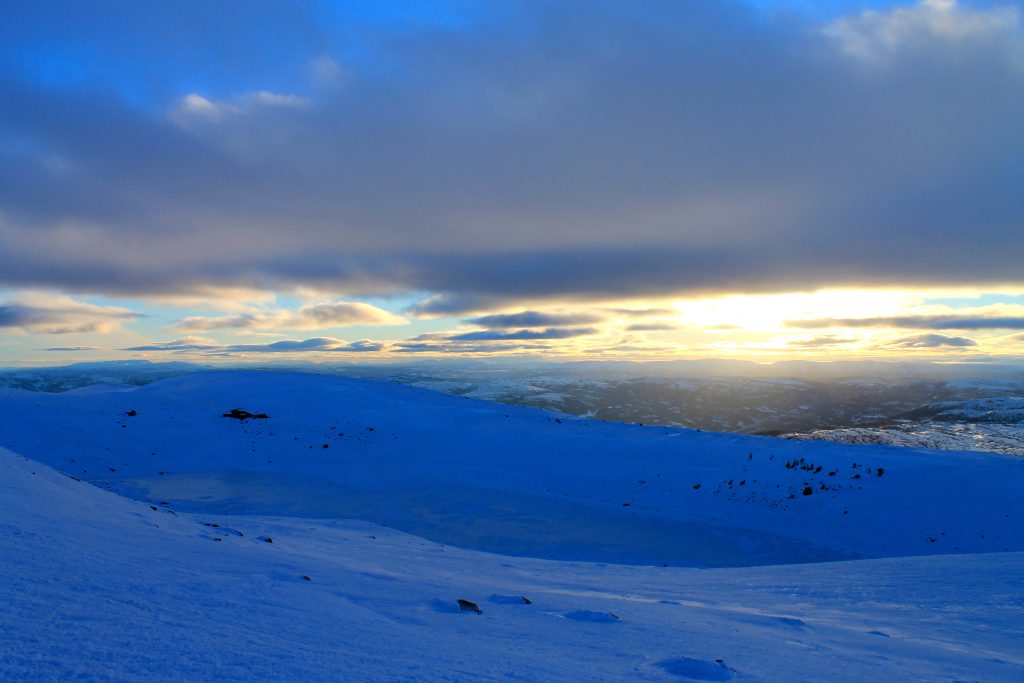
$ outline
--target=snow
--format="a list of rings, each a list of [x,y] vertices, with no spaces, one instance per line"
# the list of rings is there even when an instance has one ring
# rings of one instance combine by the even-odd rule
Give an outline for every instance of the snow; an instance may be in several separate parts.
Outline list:
[[[213,372],[179,377],[135,389],[49,395],[11,390],[0,391],[0,445],[0,474],[0,680],[453,680],[1019,681],[1024,675],[1024,543],[1017,501],[1024,474],[1022,458],[790,441],[592,422],[525,408],[490,404],[394,385],[291,372]],[[270,414],[268,419],[241,422],[220,417],[234,407]],[[458,610],[458,598],[477,603],[483,614]],[[785,466],[802,458],[822,472]],[[799,495],[806,480],[815,486],[813,496]]]

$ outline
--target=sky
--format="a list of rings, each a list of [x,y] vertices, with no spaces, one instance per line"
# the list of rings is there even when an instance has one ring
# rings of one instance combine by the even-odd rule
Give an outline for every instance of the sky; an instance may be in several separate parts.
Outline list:
[[[1024,345],[1024,26],[1020,2],[958,0],[809,2],[805,0],[334,2],[64,2],[54,1],[0,5],[0,366],[112,359],[343,362],[453,358],[662,359],[724,357],[758,360],[888,358],[964,361],[1021,360]]]

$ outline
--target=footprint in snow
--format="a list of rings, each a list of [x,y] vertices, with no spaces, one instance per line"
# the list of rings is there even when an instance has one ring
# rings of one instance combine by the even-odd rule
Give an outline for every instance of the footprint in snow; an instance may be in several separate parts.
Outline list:
[[[732,679],[732,670],[721,660],[703,660],[683,657],[660,661],[656,664],[669,673],[693,680],[706,681],[728,681]]]
[[[578,621],[601,623],[613,623],[621,620],[618,616],[609,612],[602,612],[586,610],[579,610],[562,615],[567,619]]]

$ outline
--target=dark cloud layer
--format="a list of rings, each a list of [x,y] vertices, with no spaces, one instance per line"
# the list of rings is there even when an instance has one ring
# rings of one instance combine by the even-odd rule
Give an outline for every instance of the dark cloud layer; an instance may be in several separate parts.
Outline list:
[[[159,342],[122,349],[124,351],[165,351],[178,353],[185,352],[200,352],[204,354],[222,356],[270,353],[346,352],[374,352],[383,350],[386,346],[384,343],[368,340],[349,342],[343,340],[325,337],[318,337],[302,340],[280,340],[263,344],[244,344],[224,345],[204,343],[200,340],[189,338],[164,342]]]
[[[921,316],[896,316],[869,318],[845,318],[841,319],[831,318],[786,321],[788,327],[809,329],[830,328],[898,328],[943,330],[970,329],[974,330],[995,329],[1024,329],[1024,317],[1006,316],[968,316],[946,315],[925,315]]]
[[[14,329],[30,333],[62,334],[81,333],[98,333],[109,332],[126,322],[139,318],[139,314],[118,308],[88,305],[67,300],[40,305],[31,303],[11,302],[0,304],[0,329]]]
[[[565,339],[595,334],[597,330],[593,328],[549,328],[545,329],[525,329],[512,331],[496,330],[485,330],[456,334],[447,337],[451,341],[487,341],[520,340]]]
[[[592,313],[561,313],[530,311],[523,311],[517,313],[495,314],[469,319],[465,322],[484,327],[504,329],[511,328],[531,328],[553,326],[586,325],[603,321],[605,317]]]
[[[794,290],[830,285],[1016,282],[1024,249],[1024,171],[1022,31],[1019,17],[1002,9],[919,4],[896,19],[884,12],[824,26],[794,17],[770,19],[747,4],[725,0],[640,3],[582,2],[487,4],[462,21],[360,31],[364,17],[328,12],[318,4],[268,3],[252,11],[221,3],[52,3],[42,15],[26,3],[7,3],[1,11],[0,112],[0,284],[123,294],[189,292],[213,285],[267,288],[310,286],[353,292],[419,291],[439,295],[414,312],[432,314],[486,310],[479,302],[566,297],[623,297],[690,292]],[[357,58],[345,50],[354,35],[363,36]]]
[[[495,354],[499,355],[512,354],[525,351],[532,352],[551,351],[550,347],[542,344],[509,343],[505,342],[471,344],[465,343],[446,344],[442,343],[408,342],[402,342],[395,345],[391,350],[397,353],[410,354],[424,353],[431,354],[449,354],[453,355],[470,354]]]

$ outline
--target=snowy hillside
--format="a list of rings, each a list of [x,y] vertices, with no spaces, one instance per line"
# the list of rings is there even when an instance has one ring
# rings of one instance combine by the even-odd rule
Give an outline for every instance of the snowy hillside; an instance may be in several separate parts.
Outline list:
[[[1024,483],[1024,460],[984,454],[962,455],[872,447],[856,447],[595,422],[530,409],[470,400],[391,384],[287,372],[206,372],[175,378],[127,391],[92,388],[60,394],[0,390],[1,445],[74,475],[139,499],[168,501],[181,508],[206,512],[285,513],[313,517],[356,517],[390,525],[440,541],[483,550],[508,550],[570,559],[721,566],[893,555],[1024,550],[1017,494]],[[239,421],[221,415],[235,408],[270,414],[270,418]]]
[[[1024,483],[1024,459],[977,453],[952,453],[795,441],[587,421],[526,408],[480,402],[392,384],[283,372],[208,372],[177,377],[138,388],[96,387],[59,394],[0,389],[0,444],[21,455],[0,451],[0,680],[221,680],[455,680],[1018,681],[1024,673],[1024,591],[1018,579],[1024,568],[1019,493]],[[458,599],[474,602],[483,612],[459,611]],[[237,408],[268,417],[224,417]]]
[[[930,421],[898,423],[876,427],[856,427],[826,430],[815,430],[810,432],[783,435],[787,438],[809,440],[823,440],[851,444],[881,444],[905,447],[960,451],[982,451],[1024,457],[1024,429],[1020,424],[976,423],[953,423]]]
[[[1001,453],[1009,455],[1024,456],[1024,397],[1015,393],[1010,395],[958,401],[947,401],[926,404],[909,413],[907,418],[869,426],[814,430],[802,433],[786,434],[786,438],[834,441],[853,444],[884,444],[898,446],[947,450],[965,450]],[[973,383],[967,388],[974,389],[977,385]],[[1013,392],[1018,391],[1014,384]]]

